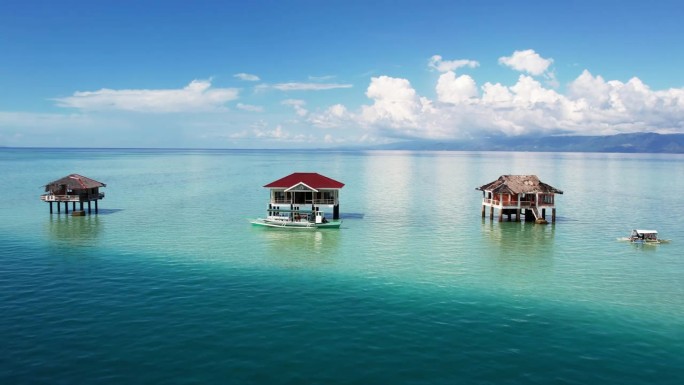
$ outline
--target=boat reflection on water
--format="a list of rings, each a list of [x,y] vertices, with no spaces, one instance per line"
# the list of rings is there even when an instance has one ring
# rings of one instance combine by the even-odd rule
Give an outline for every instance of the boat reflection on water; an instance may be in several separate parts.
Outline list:
[[[264,229],[254,228],[255,234],[265,246],[268,253],[268,259],[274,262],[278,265],[291,268],[306,268],[334,264],[336,255],[338,255],[338,250],[341,237],[341,232],[337,231],[321,230],[315,229],[307,231],[285,231],[278,229]]]

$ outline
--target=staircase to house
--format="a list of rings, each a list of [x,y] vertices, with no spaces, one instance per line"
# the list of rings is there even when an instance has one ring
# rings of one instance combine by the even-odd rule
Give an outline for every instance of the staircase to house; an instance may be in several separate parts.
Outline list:
[[[544,224],[548,223],[545,219],[540,213],[538,208],[536,206],[530,207],[530,212],[531,210],[535,218],[535,222],[537,223]]]

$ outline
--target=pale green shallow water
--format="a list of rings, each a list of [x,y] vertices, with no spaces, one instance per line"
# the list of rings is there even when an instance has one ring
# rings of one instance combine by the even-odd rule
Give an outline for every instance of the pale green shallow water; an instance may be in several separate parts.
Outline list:
[[[681,220],[684,209],[684,157],[675,155],[418,152],[352,152],[0,149],[0,173],[4,182],[0,202],[0,383],[207,383],[322,384],[341,383],[443,384],[464,383],[521,384],[539,383],[666,384],[684,383],[684,231]],[[264,215],[269,192],[260,186],[295,171],[315,171],[346,183],[341,195],[342,229],[318,231],[284,231],[252,227],[246,219]],[[483,221],[480,215],[481,194],[475,188],[503,174],[533,174],[566,193],[557,199],[559,221],[553,226]],[[43,184],[71,173],[80,173],[108,184],[99,216],[82,217],[49,214],[48,205],[38,200]],[[658,229],[672,244],[640,248],[615,240],[637,227]]]

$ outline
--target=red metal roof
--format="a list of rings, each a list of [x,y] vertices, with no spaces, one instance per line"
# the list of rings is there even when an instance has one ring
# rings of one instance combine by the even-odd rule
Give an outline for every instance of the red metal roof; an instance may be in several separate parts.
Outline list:
[[[289,188],[301,183],[303,183],[312,188],[317,189],[341,189],[345,184],[317,173],[308,173],[296,172],[287,176],[265,185],[266,188]]]

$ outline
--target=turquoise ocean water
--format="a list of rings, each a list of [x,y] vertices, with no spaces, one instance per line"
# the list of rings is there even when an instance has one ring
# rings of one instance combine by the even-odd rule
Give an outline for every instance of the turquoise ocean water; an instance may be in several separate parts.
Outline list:
[[[5,384],[185,384],[679,384],[684,383],[684,157],[680,155],[423,152],[382,152],[0,149],[0,299],[0,383]],[[264,215],[269,193],[261,186],[295,171],[318,172],[347,184],[341,193],[342,229],[318,231],[285,231],[252,227],[246,219]],[[504,174],[532,174],[566,193],[557,198],[558,220],[555,225],[491,221],[481,219],[481,192],[474,189]],[[49,214],[49,206],[39,200],[43,185],[73,172],[107,183],[99,214],[83,217]],[[634,228],[655,228],[672,243],[642,248],[616,240]]]

